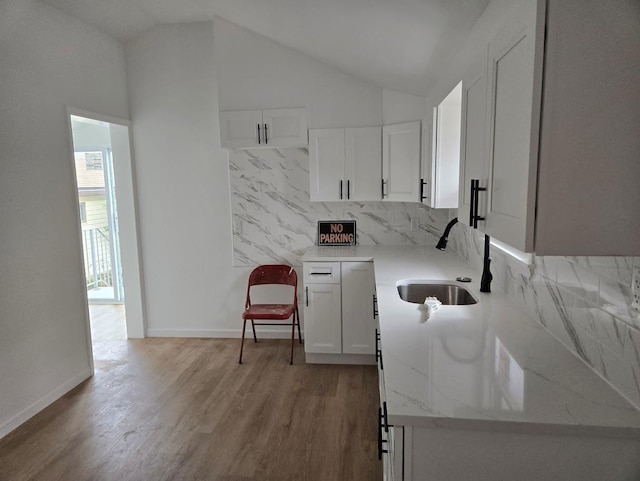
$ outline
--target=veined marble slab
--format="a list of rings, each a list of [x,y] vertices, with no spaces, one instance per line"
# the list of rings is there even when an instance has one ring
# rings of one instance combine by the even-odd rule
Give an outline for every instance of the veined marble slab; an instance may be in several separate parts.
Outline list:
[[[357,244],[362,245],[409,245],[434,244],[448,221],[448,211],[430,209],[418,203],[378,202],[309,202],[309,167],[308,150],[304,148],[289,148],[285,149],[229,150],[229,167],[233,232],[233,265],[250,267],[270,263],[285,263],[300,267],[302,255],[308,247],[316,244],[317,220],[355,220],[357,227]],[[412,229],[411,219],[417,220],[418,228]]]
[[[303,261],[335,260],[374,260],[387,408],[390,424],[533,432],[565,432],[640,437],[640,411],[565,347],[539,324],[518,308],[504,293],[494,292],[487,294],[479,292],[480,273],[451,252],[443,252],[431,247],[403,246],[364,246],[344,249],[313,247],[305,253]],[[395,283],[401,279],[422,278],[437,280],[454,280],[459,275],[473,278],[471,284],[463,284],[479,302],[468,306],[442,306],[427,320],[423,306],[401,301]]]

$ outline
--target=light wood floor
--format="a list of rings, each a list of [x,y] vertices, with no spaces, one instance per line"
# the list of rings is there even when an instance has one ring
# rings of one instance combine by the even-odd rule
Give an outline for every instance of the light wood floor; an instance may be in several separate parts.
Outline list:
[[[288,341],[268,340],[246,343],[243,366],[237,364],[239,340],[185,339],[156,339],[124,341],[100,341],[94,343],[96,372],[94,376],[0,441],[0,481],[43,480],[118,480],[157,481],[161,480],[272,481],[300,480],[317,481],[375,481],[383,479],[381,463],[377,460],[376,431],[378,397],[376,366],[333,366],[304,364],[303,346],[297,345],[294,366],[288,365]]]
[[[93,341],[123,340],[127,339],[126,328],[125,304],[89,304],[91,332]]]

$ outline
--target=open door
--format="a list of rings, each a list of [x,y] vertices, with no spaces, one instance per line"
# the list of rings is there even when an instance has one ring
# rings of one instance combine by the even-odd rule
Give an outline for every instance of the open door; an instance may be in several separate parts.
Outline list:
[[[133,175],[128,125],[70,111],[69,115],[73,144],[75,172],[82,241],[84,268],[93,340],[125,339],[131,337],[144,337],[144,323],[141,280],[133,187]]]

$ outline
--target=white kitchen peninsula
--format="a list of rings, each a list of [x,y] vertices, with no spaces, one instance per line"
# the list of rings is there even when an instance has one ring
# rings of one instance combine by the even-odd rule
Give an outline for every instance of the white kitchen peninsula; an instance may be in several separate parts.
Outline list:
[[[484,294],[478,291],[480,274],[452,253],[439,251],[432,247],[386,246],[385,247],[312,248],[305,254],[304,261],[374,261],[383,370],[379,368],[381,387],[381,403],[386,403],[388,433],[382,430],[387,456],[386,479],[439,481],[490,480],[622,480],[637,481],[640,477],[640,412],[585,364],[499,292]],[[442,306],[427,321],[423,307],[400,300],[396,286],[398,280],[412,278],[452,280],[459,276],[470,276],[474,281],[464,285],[477,300],[478,304],[463,306]]]

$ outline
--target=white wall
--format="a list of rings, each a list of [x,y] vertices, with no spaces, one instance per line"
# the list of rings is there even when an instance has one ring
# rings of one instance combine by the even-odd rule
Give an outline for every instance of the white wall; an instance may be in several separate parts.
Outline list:
[[[437,81],[429,90],[426,97],[427,112],[438,105],[463,78],[466,72],[473,71],[472,66],[486,61],[488,53],[486,47],[488,43],[496,34],[510,12],[521,4],[523,0],[491,0],[471,31],[468,37],[452,59],[448,63],[447,68],[441,71]]]
[[[382,95],[383,107],[383,121],[384,125],[389,125],[411,121],[422,120],[426,114],[426,108],[425,99],[414,95],[395,91],[388,89],[383,89]]]
[[[382,89],[365,82],[305,55],[217,17],[214,21],[216,66],[218,82],[218,95],[220,110],[246,110],[272,108],[307,107],[309,114],[309,128],[369,126],[382,125]]]
[[[53,8],[33,0],[3,0],[0,4],[0,183],[0,435],[5,434],[90,375],[92,363],[87,341],[88,320],[79,230],[79,218],[65,105],[122,118],[128,118],[124,56],[121,44],[109,37]]]
[[[213,29],[212,22],[158,26],[128,42],[125,46],[135,158],[147,313],[147,334],[154,336],[220,336],[238,334],[249,268],[232,268],[232,255],[228,159],[226,151],[220,148]]]

